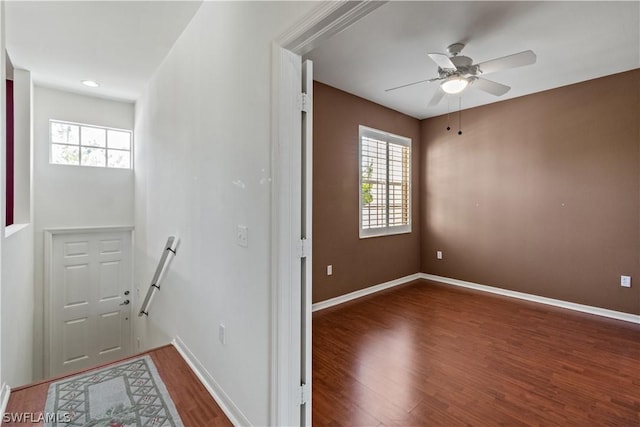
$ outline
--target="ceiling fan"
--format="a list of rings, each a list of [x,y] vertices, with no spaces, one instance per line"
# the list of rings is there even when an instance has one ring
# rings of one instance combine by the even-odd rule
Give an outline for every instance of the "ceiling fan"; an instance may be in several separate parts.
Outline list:
[[[455,43],[447,47],[449,55],[438,53],[429,53],[428,55],[438,66],[438,77],[423,80],[391,88],[384,90],[387,92],[426,82],[441,81],[440,85],[430,102],[429,106],[436,106],[446,94],[456,94],[461,92],[470,85],[474,87],[496,96],[502,96],[510,90],[509,86],[479,77],[490,73],[536,63],[536,56],[534,52],[529,50],[483,62],[475,65],[471,58],[460,54],[465,45],[461,43]]]

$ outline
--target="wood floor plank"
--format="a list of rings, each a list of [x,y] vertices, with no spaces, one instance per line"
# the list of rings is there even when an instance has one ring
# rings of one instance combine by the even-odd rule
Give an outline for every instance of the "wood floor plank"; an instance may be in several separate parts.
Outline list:
[[[313,314],[313,424],[317,426],[342,425],[427,425],[436,426],[477,425],[640,426],[640,325],[600,317],[426,281],[418,281]],[[350,415],[349,408],[369,414],[370,418]]]
[[[233,426],[227,417],[173,346],[167,345],[142,354],[148,354],[152,359],[182,420],[185,427],[201,427],[205,426],[218,427]],[[39,414],[43,412],[45,406],[47,393],[50,383],[64,377],[58,377],[53,379],[28,386],[18,388],[11,392],[6,412],[8,414],[28,413]],[[29,425],[22,423],[2,423],[3,426],[24,426]],[[41,426],[43,423],[31,424]]]

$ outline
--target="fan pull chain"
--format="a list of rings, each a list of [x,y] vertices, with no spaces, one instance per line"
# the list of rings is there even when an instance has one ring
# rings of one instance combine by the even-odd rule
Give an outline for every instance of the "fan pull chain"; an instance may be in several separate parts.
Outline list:
[[[447,99],[447,126],[446,130],[449,131],[450,131],[451,127],[450,126],[450,111],[451,107],[450,105],[450,101],[451,100]]]
[[[461,95],[459,98],[459,110],[458,114],[459,118],[459,128],[458,135],[462,135],[461,124]]]

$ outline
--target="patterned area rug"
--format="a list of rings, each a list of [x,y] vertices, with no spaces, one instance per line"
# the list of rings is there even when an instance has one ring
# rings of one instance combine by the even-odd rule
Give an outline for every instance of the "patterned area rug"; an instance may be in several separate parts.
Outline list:
[[[47,426],[122,427],[126,426],[183,427],[182,422],[150,356],[144,356],[101,369],[70,377],[51,384],[48,391],[45,412],[49,414],[56,414],[56,422],[44,424]]]

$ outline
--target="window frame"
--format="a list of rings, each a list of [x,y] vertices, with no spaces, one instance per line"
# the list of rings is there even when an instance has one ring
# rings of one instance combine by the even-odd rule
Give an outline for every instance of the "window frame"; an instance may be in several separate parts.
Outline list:
[[[358,147],[358,205],[359,227],[359,239],[377,237],[412,233],[412,139],[407,137],[402,136],[361,125],[359,126]],[[389,207],[389,197],[386,198],[387,220],[387,225],[383,227],[369,228],[363,229],[363,186],[362,160],[363,150],[363,137],[394,144],[408,147],[408,158],[407,162],[408,172],[407,193],[408,191],[407,210],[407,224],[396,226],[388,226],[389,217],[388,213]],[[388,195],[389,181],[389,175],[388,171],[389,159],[388,156],[386,160],[387,167],[386,186]]]
[[[133,157],[134,149],[134,138],[133,131],[129,129],[118,128],[63,120],[55,119],[49,119],[49,164],[57,166],[72,166],[96,168],[114,170],[134,170],[134,161]],[[78,144],[71,144],[54,142],[52,136],[53,123],[78,126]],[[67,146],[74,147],[78,147],[78,164],[58,163],[53,163],[53,145]],[[100,129],[105,131],[105,147],[90,145],[82,145],[82,128]],[[82,164],[82,148],[96,148],[105,150],[105,162],[104,166],[99,166]],[[130,141],[129,150],[110,148],[108,146],[108,131],[127,132],[130,136]],[[109,151],[122,152],[129,152],[129,167],[127,168],[108,166],[108,160]]]

